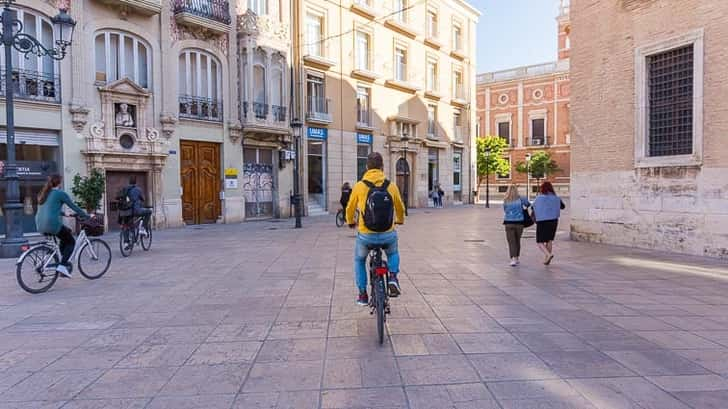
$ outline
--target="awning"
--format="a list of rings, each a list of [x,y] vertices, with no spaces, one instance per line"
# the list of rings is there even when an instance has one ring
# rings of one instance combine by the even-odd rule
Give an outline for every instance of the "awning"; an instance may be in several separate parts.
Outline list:
[[[59,135],[58,131],[37,129],[15,129],[15,144],[22,144],[46,146],[59,146]],[[4,127],[0,129],[0,143],[5,144],[7,143],[7,137],[6,130]]]

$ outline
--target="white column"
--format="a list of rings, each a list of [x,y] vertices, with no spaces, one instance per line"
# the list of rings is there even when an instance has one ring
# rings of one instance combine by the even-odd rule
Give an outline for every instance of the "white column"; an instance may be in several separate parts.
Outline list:
[[[192,87],[191,64],[190,53],[188,50],[185,54],[185,95],[192,95]]]
[[[195,78],[197,79],[195,86],[195,96],[198,97],[202,95],[201,66],[201,55],[200,53],[196,53],[196,64],[195,71],[196,69],[196,74]]]
[[[138,57],[139,59],[138,50],[138,41],[135,37],[135,39],[133,39],[133,65],[134,63],[133,69],[134,81],[138,83],[139,83],[140,78],[139,73],[139,62]]]
[[[518,94],[517,99],[518,109],[517,113],[518,129],[518,142],[517,147],[523,147],[523,103],[524,91],[523,82],[519,82],[518,87]]]
[[[489,86],[485,90],[485,118],[484,135],[486,136],[490,135],[490,121],[491,99],[491,91]]]
[[[271,68],[272,54],[270,50],[265,50],[265,83],[267,84],[265,88],[266,94],[266,98],[265,102],[268,107],[266,118],[268,121],[272,120],[271,94],[272,83],[271,82]]]
[[[126,40],[124,34],[119,34],[119,39],[117,59],[119,70],[119,74],[118,79],[124,78],[126,70],[125,65],[126,65],[125,56],[125,42]]]
[[[210,56],[206,55],[207,77],[207,98],[208,98],[212,99],[213,95],[212,88],[213,84],[212,83],[212,62]]]
[[[253,76],[253,54],[255,50],[252,46],[251,48],[250,40],[248,40],[247,55],[246,53],[247,61],[247,76],[248,80],[247,83],[246,92],[248,107],[248,111],[246,119],[252,118],[255,116],[252,114],[253,106],[253,99],[255,83],[255,80]]]
[[[111,74],[112,70],[111,63],[111,48],[110,33],[106,31],[104,41],[105,39],[106,62],[105,66],[106,70],[106,82],[108,83],[111,79]]]

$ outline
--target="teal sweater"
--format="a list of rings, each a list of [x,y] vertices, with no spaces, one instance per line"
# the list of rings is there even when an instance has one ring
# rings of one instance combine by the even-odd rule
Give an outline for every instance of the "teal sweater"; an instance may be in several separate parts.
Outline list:
[[[65,204],[70,208],[78,215],[85,218],[88,217],[87,213],[80,208],[73,202],[68,194],[62,190],[58,189],[54,189],[49,192],[44,204],[38,206],[36,217],[36,225],[39,232],[47,234],[58,234],[62,226],[62,206]]]

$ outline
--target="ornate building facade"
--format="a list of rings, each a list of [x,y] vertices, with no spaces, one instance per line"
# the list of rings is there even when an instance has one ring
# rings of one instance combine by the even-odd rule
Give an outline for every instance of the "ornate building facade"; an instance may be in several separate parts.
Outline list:
[[[536,152],[546,151],[560,169],[546,178],[552,182],[559,195],[568,197],[570,182],[570,131],[569,127],[570,91],[569,71],[571,42],[570,37],[569,2],[562,0],[558,18],[558,58],[555,62],[515,68],[496,72],[484,73],[477,76],[477,111],[480,136],[499,136],[507,142],[505,156],[510,165],[510,173],[503,175],[491,175],[488,184],[482,176],[478,192],[478,201],[485,201],[486,187],[490,187],[490,197],[502,198],[509,184],[515,183],[521,186],[523,194],[528,185],[533,196],[538,188],[536,179],[532,179],[528,173],[516,171],[519,164],[526,164],[528,158]]]

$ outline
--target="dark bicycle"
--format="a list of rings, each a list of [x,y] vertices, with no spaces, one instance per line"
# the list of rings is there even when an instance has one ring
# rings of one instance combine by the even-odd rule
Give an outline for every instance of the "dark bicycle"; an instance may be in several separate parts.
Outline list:
[[[376,315],[378,340],[380,344],[383,344],[384,338],[384,327],[386,320],[386,315],[390,313],[388,286],[389,270],[386,262],[382,257],[383,246],[376,245],[374,246],[369,246],[369,272],[371,287],[371,295],[369,305],[371,309],[370,314]]]
[[[122,256],[126,257],[130,256],[135,246],[139,243],[144,251],[150,251],[152,240],[152,228],[146,229],[144,227],[144,216],[129,216],[124,218],[125,220],[121,223],[120,238],[120,249]]]
[[[341,227],[344,226],[345,222],[345,213],[344,209],[339,209],[336,214],[336,225],[337,227]]]

